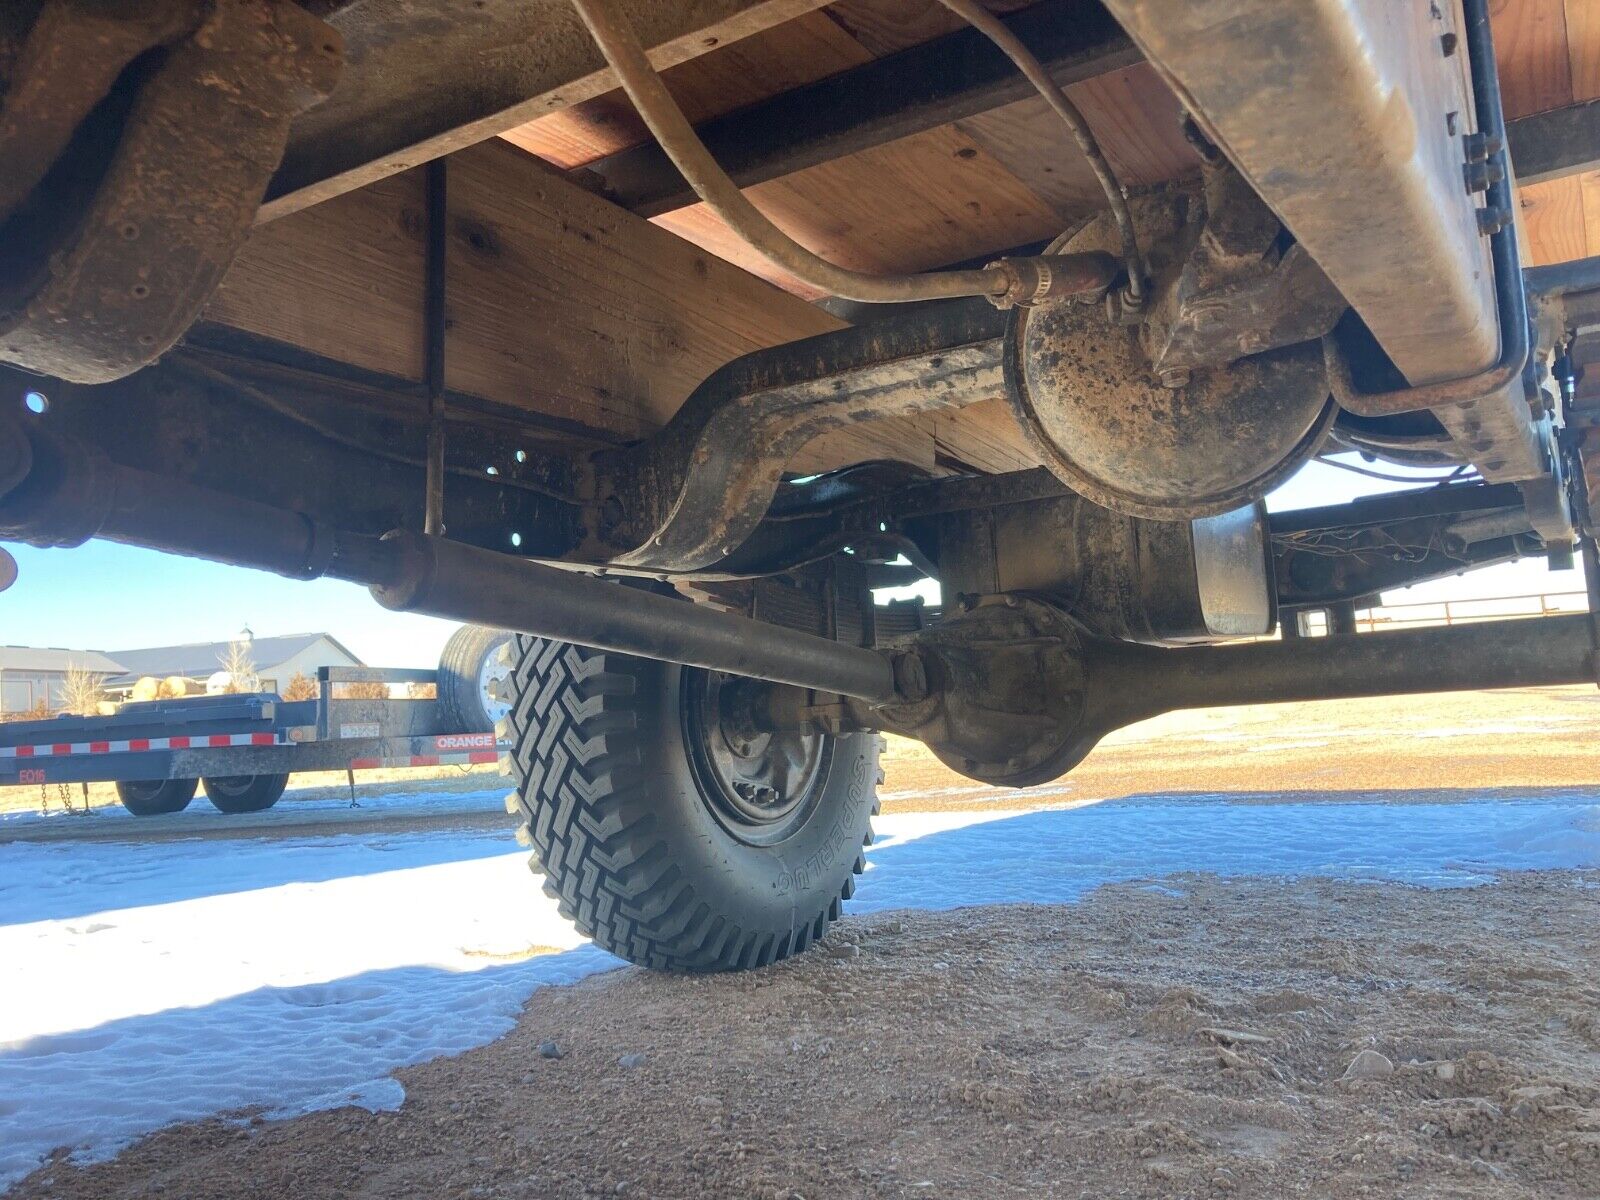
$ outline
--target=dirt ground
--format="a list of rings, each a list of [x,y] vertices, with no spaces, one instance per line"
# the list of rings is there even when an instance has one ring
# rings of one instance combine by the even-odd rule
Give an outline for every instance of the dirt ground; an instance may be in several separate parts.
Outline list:
[[[1390,885],[1188,877],[1104,887],[1078,906],[982,908],[847,918],[818,952],[755,974],[694,978],[625,969],[535,993],[514,1033],[465,1055],[401,1071],[408,1098],[398,1113],[331,1110],[284,1122],[220,1120],[158,1132],[105,1165],[47,1167],[17,1187],[16,1198],[317,1197],[1053,1197],[1593,1197],[1600,1193],[1600,871],[1519,875],[1474,891],[1429,891]],[[1358,1056],[1371,1077],[1345,1078]]]
[[[948,771],[919,745],[891,738],[882,795],[885,812],[1081,803],[1144,794],[1324,794],[1340,799],[1404,790],[1411,801],[1548,789],[1591,788],[1600,783],[1600,689],[1586,685],[1196,710],[1169,714],[1114,732],[1062,780],[1020,793],[981,787]]]

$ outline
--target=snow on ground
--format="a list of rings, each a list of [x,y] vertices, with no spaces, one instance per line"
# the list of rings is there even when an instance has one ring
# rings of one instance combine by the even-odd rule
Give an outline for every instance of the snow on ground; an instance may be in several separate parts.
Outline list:
[[[393,1069],[483,1043],[508,1031],[533,989],[615,965],[618,960],[582,943],[528,876],[524,855],[504,832],[440,831],[265,839],[0,845],[0,1187],[27,1172],[56,1146],[96,1158],[166,1123],[248,1108],[285,1113],[352,1103],[391,1108],[404,1098]],[[1157,879],[1175,872],[1333,876],[1441,887],[1483,883],[1506,871],[1600,865],[1600,806],[1590,794],[1567,798],[1442,804],[1231,803],[1224,797],[1137,799],[1047,811],[891,815],[884,817],[852,910],[1021,902],[1068,903],[1107,881]]]
[[[403,789],[387,793],[374,790],[382,785],[362,784],[357,807],[352,807],[348,799],[340,795],[301,799],[291,787],[270,813],[245,816],[221,814],[200,793],[183,812],[172,817],[136,818],[117,803],[96,807],[90,816],[64,812],[53,803],[50,812],[21,809],[0,813],[0,840],[60,828],[67,821],[89,820],[96,835],[125,825],[131,834],[137,829],[148,830],[177,820],[202,823],[202,827],[238,830],[242,820],[259,822],[267,829],[288,813],[296,817],[315,817],[327,821],[376,817],[463,815],[500,812],[507,787],[498,783],[493,787],[463,791]]]

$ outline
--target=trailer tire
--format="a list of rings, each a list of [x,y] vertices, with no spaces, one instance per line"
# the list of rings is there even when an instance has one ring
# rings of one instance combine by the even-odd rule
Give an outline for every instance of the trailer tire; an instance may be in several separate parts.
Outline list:
[[[436,690],[443,720],[450,732],[491,732],[507,707],[495,699],[490,690],[504,678],[508,668],[502,661],[498,650],[512,638],[510,631],[475,625],[464,625],[451,635],[441,652],[436,678]]]
[[[534,866],[565,917],[605,949],[641,966],[684,972],[710,972],[764,966],[803,951],[822,936],[853,892],[877,803],[879,739],[874,735],[775,734],[733,738],[743,757],[730,769],[726,746],[708,757],[707,712],[716,713],[716,736],[726,737],[722,706],[714,702],[733,681],[715,673],[519,635],[507,648],[513,702],[501,736],[511,736],[517,790],[512,796],[534,850]],[[727,792],[729,770],[757,771],[755,743],[789,767],[773,766],[771,800]]]
[[[117,782],[116,788],[120,802],[133,816],[140,817],[170,814],[184,810],[195,796],[198,779],[177,779]]]
[[[207,798],[216,809],[225,814],[234,815],[263,811],[273,806],[285,791],[289,775],[283,773],[246,776],[206,777],[201,780]]]

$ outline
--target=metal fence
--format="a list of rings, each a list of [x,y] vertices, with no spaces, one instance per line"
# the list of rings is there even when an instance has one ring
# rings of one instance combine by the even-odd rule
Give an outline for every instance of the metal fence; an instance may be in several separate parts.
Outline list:
[[[1503,619],[1587,612],[1587,594],[1580,589],[1534,594],[1384,605],[1356,611],[1357,630],[1366,631],[1420,626],[1453,625]],[[1303,629],[1307,636],[1319,636],[1327,633],[1327,618],[1323,612],[1305,613]]]

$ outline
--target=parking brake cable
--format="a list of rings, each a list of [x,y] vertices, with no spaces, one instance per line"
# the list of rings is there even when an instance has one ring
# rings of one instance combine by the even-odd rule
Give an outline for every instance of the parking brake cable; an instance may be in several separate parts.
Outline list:
[[[696,194],[742,239],[771,262],[810,284],[845,299],[869,303],[894,303],[983,295],[998,307],[1034,304],[1044,299],[1104,290],[1112,281],[1117,263],[1109,254],[1093,253],[1004,258],[983,268],[908,275],[873,275],[834,265],[793,240],[759,210],[717,164],[666,87],[629,22],[618,12],[615,0],[571,0],[644,122]],[[1073,132],[1107,194],[1122,240],[1128,299],[1135,307],[1143,300],[1145,271],[1126,198],[1081,114],[1032,54],[1003,23],[970,0],[939,0],[992,40],[1019,68]]]

